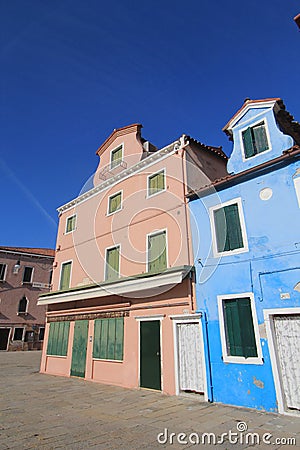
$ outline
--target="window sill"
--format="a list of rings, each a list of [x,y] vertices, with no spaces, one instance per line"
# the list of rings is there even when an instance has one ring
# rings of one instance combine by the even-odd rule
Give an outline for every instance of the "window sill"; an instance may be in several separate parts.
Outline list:
[[[167,189],[165,188],[161,190],[152,194],[149,194],[147,191],[146,199],[148,199],[156,196],[164,192],[166,192]]]
[[[117,360],[107,359],[96,358],[92,358],[94,362],[95,361],[111,362],[116,363],[122,363],[125,361],[121,360]]]
[[[233,356],[230,356],[226,355],[228,356],[223,356],[223,362],[226,363],[242,364],[246,364],[263,365],[264,363],[263,358],[259,357],[249,357],[249,358]]]

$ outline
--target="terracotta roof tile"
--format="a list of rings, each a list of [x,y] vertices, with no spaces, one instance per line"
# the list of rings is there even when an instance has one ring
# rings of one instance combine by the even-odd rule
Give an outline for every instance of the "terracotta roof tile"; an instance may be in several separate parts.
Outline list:
[[[0,246],[0,251],[6,251],[20,253],[24,253],[40,255],[45,256],[50,256],[54,257],[55,255],[55,251],[54,249],[44,248],[37,248],[17,247],[10,247]]]

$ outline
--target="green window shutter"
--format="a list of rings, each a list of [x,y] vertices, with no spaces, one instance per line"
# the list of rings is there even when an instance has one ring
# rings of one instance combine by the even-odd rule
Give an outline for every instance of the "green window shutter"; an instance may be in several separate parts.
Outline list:
[[[253,144],[252,131],[250,126],[249,128],[242,132],[242,136],[245,153],[245,158],[248,158],[254,155],[255,153],[255,149]]]
[[[100,344],[100,353],[99,355],[100,359],[107,359],[107,355],[108,339],[108,323],[109,319],[101,319],[102,323],[101,329]]]
[[[252,131],[256,149],[257,153],[263,152],[267,150],[268,148],[268,141],[265,126],[263,123],[257,125],[253,127]]]
[[[67,356],[68,344],[70,321],[63,321],[61,322],[51,322],[50,325],[48,342],[47,349],[47,354],[57,356]]]
[[[166,233],[164,232],[148,237],[148,271],[152,273],[159,272],[167,268],[167,260],[166,237]]]
[[[148,195],[152,195],[165,189],[165,175],[163,171],[162,171],[148,178]]]
[[[120,209],[121,207],[121,193],[116,194],[116,195],[109,198],[109,213],[112,213]]]
[[[68,218],[67,220],[67,224],[66,231],[67,233],[72,231],[76,228],[75,227],[76,216],[75,215],[73,216]]]
[[[243,247],[243,240],[241,227],[239,215],[238,204],[233,204],[225,207],[226,225],[226,230],[227,234],[226,241],[226,245],[228,248],[228,250],[234,250]]]
[[[115,359],[118,360],[123,360],[123,355],[124,327],[124,319],[125,318],[121,317],[115,319],[116,327],[115,347]]]
[[[61,275],[60,286],[60,290],[64,290],[69,289],[70,285],[70,281],[71,267],[72,263],[70,262],[66,263],[64,263],[62,264]]]
[[[123,351],[124,329],[124,318],[123,317],[119,318],[109,318],[99,319],[95,320],[94,325],[94,333],[93,354],[93,358],[104,359],[119,360],[123,360]]]
[[[257,352],[254,328],[251,310],[251,302],[249,298],[241,298],[237,299],[223,300],[224,319],[225,321],[226,339],[228,355],[232,356],[253,357],[257,357]]]
[[[225,212],[225,208],[220,208],[214,211],[214,221],[216,238],[217,246],[217,251],[220,252],[228,251],[229,249],[229,245],[227,237],[227,228]]]
[[[118,247],[111,249],[107,250],[106,272],[106,279],[107,281],[111,281],[115,280],[119,278],[119,247]]]
[[[120,147],[113,151],[112,150],[111,157],[111,168],[113,168],[117,166],[121,163],[122,159],[122,147]]]
[[[257,357],[257,350],[255,336],[254,328],[251,310],[251,302],[249,298],[242,298],[238,300],[238,304],[239,316],[243,346],[243,353],[245,357]]]

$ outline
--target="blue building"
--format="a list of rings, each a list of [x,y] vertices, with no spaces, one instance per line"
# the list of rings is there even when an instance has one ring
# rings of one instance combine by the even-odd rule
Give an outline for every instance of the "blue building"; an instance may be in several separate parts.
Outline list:
[[[212,401],[276,412],[300,415],[300,126],[286,110],[282,100],[276,99],[246,100],[244,104],[223,129],[233,142],[233,149],[227,165],[228,176],[217,181],[189,196],[196,274],[197,313],[201,313],[206,365],[208,398]]]

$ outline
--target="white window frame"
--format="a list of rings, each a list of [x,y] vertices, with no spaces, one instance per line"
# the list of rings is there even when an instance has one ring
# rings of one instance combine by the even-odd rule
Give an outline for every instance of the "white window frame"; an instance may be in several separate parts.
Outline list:
[[[119,263],[118,278],[120,278],[121,268],[121,244],[115,244],[115,245],[108,247],[105,248],[105,256],[104,273],[104,281],[108,281],[106,277],[107,273],[107,257],[108,251],[117,248],[119,248]],[[113,280],[112,282],[116,281],[117,280]]]
[[[5,281],[6,280],[7,270],[8,265],[5,263],[0,263],[1,264],[4,266],[5,266],[4,271],[3,279],[0,279],[0,283]]]
[[[18,342],[22,341],[22,342],[24,341],[25,327],[14,327],[13,334],[12,338],[13,342]],[[14,338],[15,336],[15,332],[16,328],[21,328],[23,331],[21,340],[15,340]]]
[[[245,126],[239,130],[239,134],[240,144],[242,151],[242,158],[243,162],[245,162],[267,153],[271,151],[272,149],[271,141],[269,131],[267,120],[265,117],[264,117],[257,120],[256,121]],[[252,128],[261,123],[263,122],[264,123],[268,144],[268,149],[262,152],[256,154],[251,157],[246,158],[245,154],[245,150],[244,146],[242,132],[249,128]]]
[[[155,172],[148,175],[147,178],[147,194],[146,198],[151,198],[162,193],[163,192],[165,192],[167,188],[166,187],[166,168],[162,168]],[[159,173],[163,173],[164,177],[164,189],[152,194],[150,194],[149,182],[150,178],[151,178],[159,174]]]
[[[123,190],[120,190],[112,194],[108,197],[107,210],[107,216],[113,215],[114,214],[122,210],[123,208]],[[120,208],[112,212],[109,212],[110,203],[110,199],[118,195],[119,194],[121,194],[121,199]]]
[[[70,288],[72,276],[73,264],[73,260],[69,260],[61,262],[60,267],[59,285],[59,290],[61,290],[61,284],[62,268],[65,263],[66,264],[71,263],[70,277],[69,282],[69,287],[67,288]]]
[[[121,165],[123,161],[124,157],[124,143],[121,143],[121,144],[117,146],[110,151],[110,170],[113,170]],[[114,152],[120,149],[121,147],[122,153],[122,157],[119,163],[113,166],[112,167],[113,162],[112,160],[112,156]]]
[[[0,329],[7,329],[9,330],[7,344],[6,350],[3,351],[7,351],[9,347],[11,341],[12,327],[6,326],[0,326]]]
[[[38,339],[39,341],[44,341],[45,339],[45,335],[46,327],[44,326],[40,327],[39,328]],[[40,333],[41,329],[44,329],[44,339],[42,340],[40,338]]]
[[[163,228],[165,229],[156,230],[147,234],[146,235],[146,271],[148,274],[149,268],[149,256],[148,239],[149,237],[164,233],[165,231],[166,239],[166,260],[167,264],[166,265],[166,270],[169,266],[169,259],[168,240],[168,230],[167,228]]]
[[[251,292],[244,292],[246,293],[234,294],[217,295],[219,319],[219,324],[222,350],[223,362],[226,363],[253,364],[258,365],[262,365],[263,363],[262,347],[261,346],[259,328],[255,304],[254,294]],[[223,301],[230,299],[237,299],[239,298],[250,298],[251,311],[255,337],[257,352],[257,357],[248,357],[236,356],[228,355],[226,338],[225,325],[225,320],[223,306]]]
[[[77,214],[75,213],[71,215],[66,218],[65,233],[65,235],[72,233],[76,230],[77,224]],[[75,217],[75,221],[74,228],[72,230],[68,231],[67,232],[68,220],[74,217]]]
[[[213,253],[215,257],[226,256],[247,252],[249,252],[247,235],[245,222],[242,203],[242,199],[239,197],[219,204],[209,208],[210,221],[212,241],[213,247]],[[241,229],[243,241],[243,247],[238,248],[233,250],[218,252],[216,230],[214,216],[214,211],[233,204],[238,204],[238,210]]]
[[[22,284],[32,284],[33,277],[34,271],[34,267],[30,266],[24,266],[23,274],[22,279]],[[25,281],[23,280],[25,272],[26,267],[27,268],[31,268],[32,270],[31,274],[31,278],[30,281]]]

